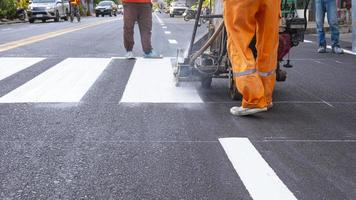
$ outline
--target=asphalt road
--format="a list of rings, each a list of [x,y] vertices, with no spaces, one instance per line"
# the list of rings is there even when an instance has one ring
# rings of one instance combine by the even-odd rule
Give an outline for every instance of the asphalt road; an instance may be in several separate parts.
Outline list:
[[[186,48],[189,43],[193,22],[184,22],[182,18],[170,18],[163,14],[157,14],[158,18],[154,16],[153,41],[154,50],[166,56],[161,60],[149,60],[140,58],[135,61],[122,59],[125,53],[122,42],[122,18],[84,18],[80,24],[67,22],[6,25],[0,27],[0,199],[215,199],[356,199],[356,78],[356,55],[317,54],[315,43],[303,43],[291,52],[293,68],[288,70],[288,81],[277,84],[274,96],[274,108],[268,112],[249,117],[236,117],[229,114],[229,107],[240,104],[227,98],[227,80],[214,80],[211,89],[203,89],[197,84],[188,84],[178,88],[174,87],[170,72],[169,59],[175,56],[177,48]],[[142,56],[138,28],[135,32],[135,55]],[[306,38],[311,41],[316,40],[311,36]]]

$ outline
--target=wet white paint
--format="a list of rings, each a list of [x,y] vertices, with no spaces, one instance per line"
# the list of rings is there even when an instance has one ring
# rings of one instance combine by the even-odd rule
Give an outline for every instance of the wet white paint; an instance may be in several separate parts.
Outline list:
[[[176,87],[174,83],[174,78],[172,70],[171,62],[171,58],[155,59],[147,59],[139,58],[136,62],[127,84],[122,98],[120,102],[133,103],[201,103],[203,102],[199,95],[194,87]]]
[[[0,80],[2,80],[12,75],[29,67],[45,59],[43,58],[31,58],[13,57],[1,57],[0,60]]]
[[[18,88],[0,98],[0,103],[11,103],[34,102],[79,102],[81,99],[104,70],[111,60],[107,58],[68,58],[44,72]]]
[[[278,200],[296,200],[295,196],[279,178],[272,168],[268,164],[259,153],[248,138],[220,138],[219,140],[225,151],[234,168],[251,196],[255,200],[265,200],[269,199]]]

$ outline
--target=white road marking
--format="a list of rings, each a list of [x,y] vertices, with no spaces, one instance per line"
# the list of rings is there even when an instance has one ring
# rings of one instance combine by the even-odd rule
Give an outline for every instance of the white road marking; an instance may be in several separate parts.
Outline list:
[[[167,26],[162,26],[163,29],[167,29]]]
[[[0,80],[2,80],[16,73],[33,65],[45,59],[43,58],[31,58],[13,57],[1,57],[0,60]]]
[[[33,102],[79,102],[80,100],[103,71],[112,59],[104,58],[68,58],[34,78],[28,82],[2,97],[0,99],[0,103],[10,103]]]
[[[178,42],[177,41],[173,39],[170,39],[168,40],[170,44],[178,44]]]
[[[160,24],[164,24],[164,23],[155,12],[154,15]]]
[[[166,31],[163,33],[167,34],[171,34],[171,32],[170,31]]]
[[[274,171],[263,158],[256,149],[250,141],[246,138],[220,138],[219,140],[232,164],[249,193],[254,200],[264,200],[268,199],[283,200],[296,200],[295,196],[279,178]]]
[[[195,88],[181,87],[175,87],[173,75],[170,58],[156,59],[146,59],[138,58],[135,64],[126,87],[122,98],[120,102],[123,103],[203,103]]]
[[[317,60],[313,60],[315,63],[322,64],[322,62]]]
[[[337,63],[341,64],[343,63],[337,60],[334,61]]]
[[[304,40],[304,43],[315,43],[312,41],[308,40]]]

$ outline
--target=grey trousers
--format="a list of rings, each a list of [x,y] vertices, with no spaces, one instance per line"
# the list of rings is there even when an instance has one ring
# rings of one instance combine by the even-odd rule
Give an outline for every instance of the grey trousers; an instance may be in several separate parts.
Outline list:
[[[132,51],[134,44],[134,27],[136,21],[139,27],[143,51],[148,54],[152,49],[151,41],[152,29],[152,3],[126,3],[123,5],[124,9],[124,37],[123,35],[124,40],[124,44],[126,51]]]

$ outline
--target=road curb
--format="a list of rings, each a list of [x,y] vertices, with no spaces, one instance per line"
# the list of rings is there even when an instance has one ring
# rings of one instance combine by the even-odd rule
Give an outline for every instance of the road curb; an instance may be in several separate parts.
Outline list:
[[[27,21],[23,21],[17,20],[15,21],[0,21],[0,26],[3,25],[17,24],[20,23],[27,23]]]

